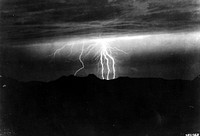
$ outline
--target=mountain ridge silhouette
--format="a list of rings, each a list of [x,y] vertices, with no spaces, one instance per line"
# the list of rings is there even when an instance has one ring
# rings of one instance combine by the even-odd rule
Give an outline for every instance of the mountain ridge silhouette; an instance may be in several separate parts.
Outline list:
[[[21,82],[2,76],[0,79],[0,118],[2,121],[0,127],[12,129],[16,136],[37,136],[50,136],[54,134],[57,136],[69,135],[92,136],[96,133],[100,135],[110,135],[112,136],[121,134],[127,135],[135,135],[142,136],[146,134],[151,135],[159,135],[168,136],[169,131],[171,135],[178,135],[184,132],[199,130],[199,111],[200,107],[199,100],[199,96],[200,82],[199,78],[192,80],[168,80],[160,78],[136,78],[122,77],[112,80],[102,80],[92,74],[85,77],[77,77],[72,75],[68,76],[63,76],[55,80],[48,82],[30,81],[32,82]]]

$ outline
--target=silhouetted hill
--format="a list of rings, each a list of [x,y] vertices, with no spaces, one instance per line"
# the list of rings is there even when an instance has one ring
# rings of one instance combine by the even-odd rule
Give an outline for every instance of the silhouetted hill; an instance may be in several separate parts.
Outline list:
[[[143,136],[159,135],[166,136],[182,136],[186,132],[196,132],[200,130],[199,116],[200,106],[199,96],[200,82],[199,78],[195,78],[193,81],[181,80],[167,80],[159,78],[134,78],[122,77],[108,81],[99,79],[94,75],[90,75],[86,77],[76,77],[72,75],[68,77],[64,76],[54,81],[46,82],[19,82],[15,80],[4,77],[0,77],[0,112],[2,123],[0,123],[0,128],[7,128],[11,131],[10,135],[29,136],[100,136],[108,135],[111,136],[121,135],[128,136],[132,135]]]
[[[193,80],[196,81],[198,82],[200,79],[200,75],[199,75]]]

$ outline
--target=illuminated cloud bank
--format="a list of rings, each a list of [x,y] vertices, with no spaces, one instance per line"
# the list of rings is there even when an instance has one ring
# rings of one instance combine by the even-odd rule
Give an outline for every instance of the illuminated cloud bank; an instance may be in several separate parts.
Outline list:
[[[96,64],[96,68],[101,78],[107,80],[116,78],[118,74],[119,70],[119,66],[120,62],[129,58],[135,54],[156,53],[173,52],[175,51],[180,52],[190,50],[200,50],[200,45],[199,47],[200,39],[200,32],[180,32],[178,33],[157,33],[149,35],[150,34],[140,35],[113,35],[93,37],[91,36],[68,38],[62,38],[54,39],[40,43],[33,44],[27,46],[27,50],[29,50],[33,54],[38,54],[39,57],[49,56],[50,59],[55,61],[60,58],[64,58],[68,61],[79,61],[80,67],[75,70],[74,75],[78,76],[85,67],[84,62],[91,58],[95,60]]]

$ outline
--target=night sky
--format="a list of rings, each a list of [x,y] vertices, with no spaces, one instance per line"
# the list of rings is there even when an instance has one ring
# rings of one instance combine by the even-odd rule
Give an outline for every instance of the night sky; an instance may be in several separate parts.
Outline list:
[[[83,43],[89,46],[92,39],[100,39],[109,43],[110,46],[118,48],[126,53],[116,51],[114,55],[116,62],[116,76],[143,77],[159,77],[169,79],[192,79],[200,74],[200,31],[199,27],[200,21],[200,0],[55,0],[0,0],[0,74],[9,77],[22,81],[29,81],[34,80],[47,81],[56,79],[64,75],[71,75],[82,66],[78,59],[81,47]],[[85,76],[92,73],[100,77],[99,62],[94,56],[95,52],[98,48],[90,54],[82,57],[86,67],[78,73],[78,76]],[[64,45],[67,47],[54,55],[55,51]]]

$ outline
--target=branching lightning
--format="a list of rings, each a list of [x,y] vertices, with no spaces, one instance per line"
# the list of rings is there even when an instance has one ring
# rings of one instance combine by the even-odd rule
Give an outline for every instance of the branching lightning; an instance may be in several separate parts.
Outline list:
[[[102,71],[101,76],[102,74],[102,79],[105,79],[104,75],[104,71],[105,67],[104,69],[104,63],[106,60],[106,66],[107,72],[106,71],[105,73],[108,73],[106,75],[106,79],[109,80],[109,77],[111,69],[112,68],[113,77],[111,78],[114,79],[115,77],[115,61],[111,54],[111,49],[107,47],[107,44],[103,44],[102,47],[100,55],[101,54],[100,58],[102,59],[100,59],[101,63]],[[110,66],[111,65],[113,66]]]
[[[115,55],[117,55],[113,53],[120,52],[126,54],[127,54],[126,52],[116,47],[112,47],[106,40],[101,39],[97,39],[90,42],[86,45],[83,43],[81,45],[81,50],[78,58],[80,63],[81,63],[81,67],[77,70],[75,71],[74,75],[77,76],[79,72],[85,68],[85,63],[84,65],[83,59],[84,57],[89,55],[92,54],[95,59],[99,61],[101,68],[101,78],[106,80],[115,79],[116,77],[116,69],[115,64],[116,66]],[[53,58],[54,57],[62,50],[64,50],[67,45],[69,46],[69,44],[66,44],[64,45],[58,49],[55,50],[53,54]],[[71,44],[70,47],[70,51],[69,55],[73,54],[73,50],[74,44]]]

